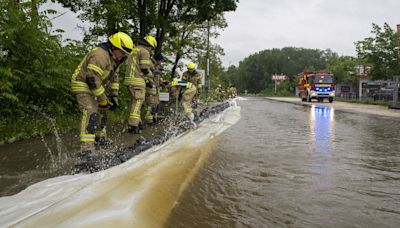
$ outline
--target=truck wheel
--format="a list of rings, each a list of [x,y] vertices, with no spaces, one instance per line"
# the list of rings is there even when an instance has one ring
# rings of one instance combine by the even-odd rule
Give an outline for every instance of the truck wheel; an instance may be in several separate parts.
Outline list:
[[[332,103],[334,99],[332,98],[334,97],[329,97],[329,103]]]

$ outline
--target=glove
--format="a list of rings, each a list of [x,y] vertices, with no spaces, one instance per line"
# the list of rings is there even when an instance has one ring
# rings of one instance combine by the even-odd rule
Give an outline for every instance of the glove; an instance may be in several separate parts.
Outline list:
[[[178,86],[179,84],[178,80],[173,80],[172,82],[172,86]]]
[[[99,102],[99,110],[104,110],[102,111],[110,109],[111,105],[110,107],[110,102],[106,99],[107,100],[103,100]]]
[[[153,84],[152,80],[151,80],[148,78],[145,79],[146,85],[146,87],[151,88],[153,88]]]
[[[117,109],[119,107],[119,103],[118,98],[117,96],[113,96],[112,99],[111,105],[110,106],[110,110],[113,111]]]

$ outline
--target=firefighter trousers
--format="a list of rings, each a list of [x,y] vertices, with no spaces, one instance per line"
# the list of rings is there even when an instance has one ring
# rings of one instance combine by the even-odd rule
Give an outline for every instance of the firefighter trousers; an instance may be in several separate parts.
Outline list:
[[[129,126],[138,127],[141,121],[141,110],[143,103],[145,100],[145,88],[143,87],[128,86],[128,90],[130,97],[130,113],[128,121]]]
[[[192,111],[191,103],[193,99],[197,92],[196,88],[194,87],[191,88],[187,89],[186,88],[184,92],[183,90],[182,99],[182,106],[184,110],[186,116],[188,117],[191,115]]]
[[[159,90],[157,87],[151,88],[147,87],[146,90],[145,110],[145,115],[144,120],[145,118],[146,123],[153,123],[157,118],[157,109],[159,102]]]
[[[75,95],[79,106],[80,111],[82,112],[82,116],[80,126],[80,135],[81,149],[82,151],[87,150],[94,150],[94,143],[96,137],[106,137],[107,110],[99,110],[98,106],[98,102],[95,97],[89,94],[85,93],[80,93]]]

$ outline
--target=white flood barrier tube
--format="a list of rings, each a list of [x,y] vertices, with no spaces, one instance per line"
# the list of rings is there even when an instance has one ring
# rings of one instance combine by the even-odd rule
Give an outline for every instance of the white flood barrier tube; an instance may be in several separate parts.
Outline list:
[[[215,137],[234,124],[240,119],[240,108],[233,99],[232,106],[199,124],[198,128],[171,139],[162,145],[153,147],[122,164],[93,174],[81,175],[62,176],[46,180],[33,185],[15,195],[0,198],[0,227],[128,227],[162,227],[181,194],[207,158],[216,140]]]

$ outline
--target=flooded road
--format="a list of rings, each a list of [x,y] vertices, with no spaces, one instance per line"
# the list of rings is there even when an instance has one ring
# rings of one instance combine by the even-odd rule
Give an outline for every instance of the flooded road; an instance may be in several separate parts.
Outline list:
[[[154,148],[116,167],[89,175],[62,176],[39,183],[14,196],[0,198],[0,226],[40,227],[44,225],[62,227],[91,226],[108,225],[114,227],[200,227],[393,227],[397,227],[400,222],[400,120],[396,118],[344,111],[329,105],[315,103],[305,106],[268,100],[261,98],[250,98],[238,101],[240,114],[229,114],[221,119],[209,121],[181,138],[174,139],[159,147]],[[35,159],[33,148],[32,156],[22,163],[14,162],[23,170],[27,170],[28,159]],[[13,168],[11,163],[6,168],[1,167],[2,174]],[[122,135],[116,145],[129,141]],[[12,181],[18,180],[18,169],[15,169]],[[64,141],[63,146],[70,147],[68,141]],[[31,172],[25,171],[27,180]],[[228,121],[230,117],[235,117],[233,121]],[[59,153],[53,149],[52,154]]]
[[[247,101],[240,101],[241,111],[241,120],[221,135],[208,160],[178,202],[165,227],[392,227],[399,227],[400,221],[400,120],[392,117],[380,117],[375,115],[345,112],[316,103],[310,106],[303,106],[266,100],[262,98],[251,98]]]

